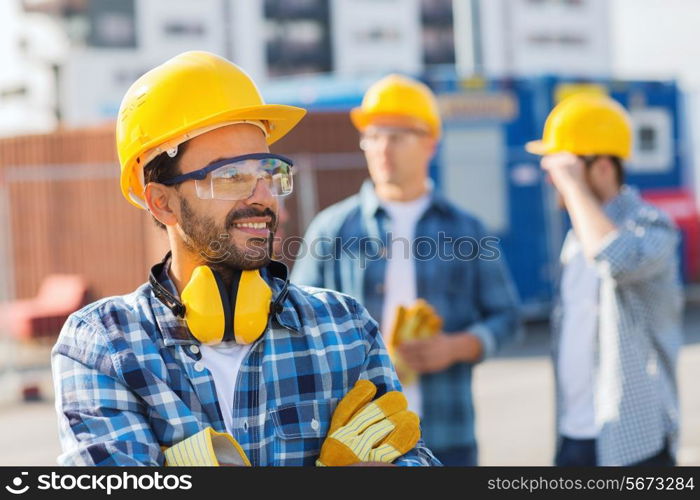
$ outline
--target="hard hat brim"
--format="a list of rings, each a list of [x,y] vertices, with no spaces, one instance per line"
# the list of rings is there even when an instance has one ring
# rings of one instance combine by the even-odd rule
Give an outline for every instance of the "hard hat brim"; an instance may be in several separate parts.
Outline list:
[[[531,141],[526,143],[525,148],[526,151],[532,154],[543,156],[552,152],[550,147],[546,145],[543,141],[539,140]]]
[[[306,109],[286,105],[267,104],[239,109],[233,112],[225,112],[220,115],[222,121],[234,119],[265,120],[269,122],[272,127],[267,138],[268,145],[272,144],[283,137],[293,129],[307,113]]]
[[[381,119],[394,119],[400,121],[403,126],[421,129],[428,133],[435,138],[440,138],[440,131],[435,129],[428,123],[413,116],[408,114],[390,113],[368,113],[363,111],[359,106],[350,110],[350,117],[353,124],[358,131],[362,132],[376,120]]]
[[[358,131],[362,131],[369,125],[370,119],[366,113],[364,113],[360,107],[356,107],[350,110],[350,117],[353,124]]]

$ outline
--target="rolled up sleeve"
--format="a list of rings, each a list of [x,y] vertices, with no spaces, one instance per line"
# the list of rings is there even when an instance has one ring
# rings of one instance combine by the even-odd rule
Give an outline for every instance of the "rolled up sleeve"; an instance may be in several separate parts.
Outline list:
[[[663,271],[674,256],[679,242],[678,230],[668,218],[655,211],[647,210],[643,215],[627,222],[605,238],[594,258],[594,263],[602,276],[608,277],[621,284],[632,283],[648,279]]]

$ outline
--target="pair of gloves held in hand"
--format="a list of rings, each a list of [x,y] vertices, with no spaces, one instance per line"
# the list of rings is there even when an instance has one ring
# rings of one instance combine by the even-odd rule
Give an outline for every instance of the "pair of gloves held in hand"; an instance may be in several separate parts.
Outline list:
[[[377,389],[373,383],[367,380],[359,380],[338,404],[333,414],[328,432],[316,464],[320,466],[345,466],[365,462],[379,462],[390,463],[413,448],[420,438],[419,420],[416,414],[407,409],[407,401],[401,392],[391,391],[373,401]],[[209,427],[165,450],[166,466],[206,466],[231,465],[250,466],[250,462],[240,446],[230,434],[217,432]]]
[[[402,385],[407,386],[417,382],[418,374],[408,366],[397,352],[397,348],[403,343],[409,341],[430,339],[439,334],[443,325],[443,321],[430,304],[422,299],[418,299],[411,307],[397,306],[393,327],[388,344],[388,351],[396,370]]]

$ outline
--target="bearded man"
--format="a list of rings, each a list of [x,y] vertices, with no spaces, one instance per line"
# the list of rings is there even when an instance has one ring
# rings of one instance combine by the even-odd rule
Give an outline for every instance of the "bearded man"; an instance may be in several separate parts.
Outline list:
[[[130,294],[102,299],[73,314],[63,328],[52,355],[62,454],[57,461],[64,465],[169,465],[166,450],[205,431],[228,436],[242,456],[233,464],[270,465],[333,465],[341,450],[345,455],[342,465],[370,463],[405,465],[440,464],[418,438],[418,418],[407,413],[400,386],[374,319],[351,297],[323,289],[301,288],[288,283],[286,266],[272,259],[272,243],[278,220],[278,199],[292,192],[292,160],[269,152],[268,146],[289,132],[306,113],[300,108],[265,104],[252,80],[240,67],[207,52],[185,52],[150,71],[137,80],[124,96],[117,121],[117,146],[121,167],[121,191],[129,202],[148,211],[167,234],[171,252],[150,270],[149,281]],[[392,410],[378,404],[375,422],[391,439],[393,428],[406,430],[413,440],[396,440],[363,450],[353,449],[346,433],[334,434],[334,411],[359,380],[365,404],[375,395],[391,394]],[[322,454],[327,435],[333,436],[331,453]]]

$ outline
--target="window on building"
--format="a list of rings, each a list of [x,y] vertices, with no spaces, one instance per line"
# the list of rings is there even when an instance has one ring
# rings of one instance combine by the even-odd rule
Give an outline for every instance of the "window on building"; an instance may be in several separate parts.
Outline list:
[[[332,70],[330,38],[329,0],[266,0],[265,5],[266,29],[266,53],[269,77],[295,74],[327,72]]]
[[[136,35],[135,12],[134,0],[93,0],[88,3],[88,9],[87,13],[89,29],[87,43],[91,46],[105,48],[135,48],[137,43]]]
[[[205,26],[200,22],[195,21],[191,22],[182,20],[184,21],[169,21],[164,24],[163,29],[167,37],[203,37],[206,32]]]
[[[421,12],[423,47],[423,60],[426,65],[445,64],[455,64],[454,32],[453,27],[454,20],[453,17],[452,0],[421,0]]]

